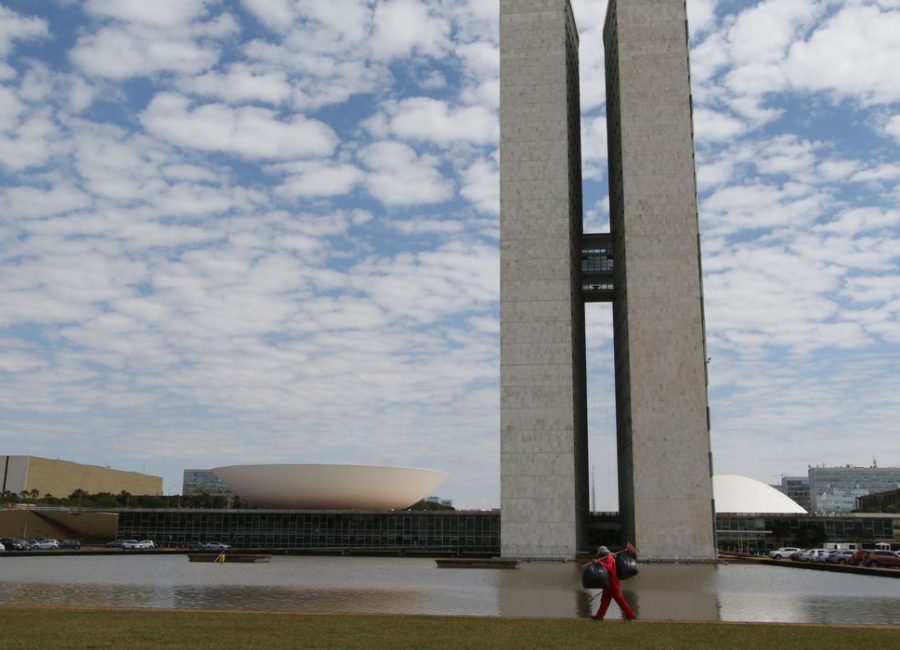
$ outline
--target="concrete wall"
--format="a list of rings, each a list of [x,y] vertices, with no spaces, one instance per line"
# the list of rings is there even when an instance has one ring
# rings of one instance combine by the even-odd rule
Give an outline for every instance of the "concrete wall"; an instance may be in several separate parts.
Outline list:
[[[15,509],[13,510],[0,510],[0,537],[28,538],[78,539],[84,543],[104,542],[115,538],[118,524],[118,513],[48,511]]]
[[[582,216],[577,30],[568,0],[500,0],[501,251],[501,544],[504,557],[573,556],[582,547],[587,510],[587,469],[584,311],[578,283]]]
[[[30,457],[26,456],[14,456],[6,455],[0,457],[0,493],[5,491],[18,494],[26,489],[28,470],[28,461]]]
[[[18,493],[27,490],[37,489],[42,497],[47,494],[57,497],[66,497],[79,488],[89,493],[108,492],[114,494],[124,491],[137,495],[162,495],[162,477],[66,461],[49,459],[31,456],[0,456],[0,477],[6,466],[6,459],[9,459],[9,469],[6,473],[7,491]]]
[[[624,534],[638,545],[643,559],[714,559],[715,552],[703,310],[685,0],[610,0],[604,35],[606,53],[611,223],[616,261],[614,312],[620,505]]]

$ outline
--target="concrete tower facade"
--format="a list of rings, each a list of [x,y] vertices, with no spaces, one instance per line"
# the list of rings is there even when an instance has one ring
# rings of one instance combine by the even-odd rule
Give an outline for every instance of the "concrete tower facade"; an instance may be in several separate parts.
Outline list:
[[[702,285],[692,119],[687,20],[684,0],[610,0],[604,31],[606,69],[611,229],[615,259],[613,312],[615,345],[616,399],[620,510],[625,537],[636,540],[644,558],[713,560],[716,555]]]
[[[583,545],[583,531],[588,509],[584,311],[580,293],[579,267],[582,218],[580,124],[577,29],[568,0],[500,0],[501,158],[501,492],[501,548],[504,556],[569,557]]]
[[[584,530],[588,509],[584,302],[613,302],[620,507],[624,536],[638,545],[643,559],[715,559],[715,549],[702,293],[685,0],[610,0],[604,33],[607,67],[611,234],[582,234],[577,31],[569,0],[500,0],[501,111],[501,545],[504,556],[571,557],[585,549]]]

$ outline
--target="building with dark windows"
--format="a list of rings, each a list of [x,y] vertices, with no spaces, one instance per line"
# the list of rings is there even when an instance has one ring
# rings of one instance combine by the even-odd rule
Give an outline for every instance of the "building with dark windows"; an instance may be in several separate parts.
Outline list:
[[[464,511],[405,511],[383,512],[259,510],[185,510],[162,509],[158,510],[119,510],[118,536],[122,538],[151,539],[162,546],[183,546],[193,542],[220,541],[238,548],[275,550],[410,554],[415,552],[496,555],[499,551],[500,522],[498,512]]]
[[[182,494],[186,496],[202,496],[200,495],[232,497],[236,495],[225,482],[215,475],[211,469],[185,469],[183,472],[183,481]]]
[[[874,493],[900,488],[900,467],[873,467],[857,467],[853,466],[835,467],[810,467],[808,472],[811,503],[811,511],[818,513],[834,513],[851,512],[856,509],[858,498]]]
[[[838,543],[851,542],[873,546],[876,542],[895,542],[895,524],[900,525],[900,517],[873,514],[867,515],[850,513],[826,516],[753,513],[746,514],[732,513],[717,514],[716,521],[718,546],[720,550],[741,553],[759,553],[784,546],[794,546],[803,548],[820,547],[827,543]]]
[[[900,513],[900,488],[882,492],[878,492],[863,496],[858,497],[856,510],[861,512]]]
[[[778,487],[783,493],[800,505],[807,511],[811,511],[811,506],[809,482],[808,476],[783,476]]]
[[[259,510],[210,510],[168,509],[152,510],[118,510],[118,538],[153,539],[161,547],[184,547],[193,542],[220,541],[242,550],[264,550],[287,553],[296,553],[497,556],[500,552],[500,513],[496,511],[415,511],[381,512]],[[869,545],[900,540],[900,515],[870,514],[847,514],[828,516],[761,513],[720,513],[716,516],[719,550],[749,553],[761,552],[782,546],[819,546],[829,542],[855,542]],[[622,533],[618,513],[592,513],[586,521],[588,547],[616,544]]]

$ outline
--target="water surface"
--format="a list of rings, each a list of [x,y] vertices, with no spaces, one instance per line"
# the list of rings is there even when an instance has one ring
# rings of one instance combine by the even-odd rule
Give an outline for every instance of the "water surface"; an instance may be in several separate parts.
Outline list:
[[[0,558],[0,604],[223,610],[461,615],[579,617],[589,616],[588,593],[581,588],[579,563],[525,563],[517,570],[485,569],[438,569],[432,559],[390,558],[275,556],[269,564],[192,563],[183,555],[111,556],[45,556]],[[859,624],[897,624],[900,620],[900,581],[895,579],[755,565],[650,565],[641,565],[640,575],[623,583],[623,590],[641,618],[722,621],[764,621]],[[613,602],[609,616],[621,615]]]

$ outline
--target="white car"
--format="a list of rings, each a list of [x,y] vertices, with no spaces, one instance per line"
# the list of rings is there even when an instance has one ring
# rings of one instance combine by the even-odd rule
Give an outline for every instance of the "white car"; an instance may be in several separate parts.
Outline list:
[[[798,559],[802,561],[813,562],[825,562],[829,554],[828,550],[821,548],[809,549],[801,554]]]
[[[6,550],[4,545],[1,542],[0,544],[0,552],[2,552]]]
[[[782,547],[769,552],[768,554],[772,559],[779,560],[783,558],[790,558],[792,553],[801,551],[801,549],[794,547]]]
[[[55,550],[59,549],[59,542],[55,539],[35,539],[30,541],[32,550]]]
[[[123,549],[146,550],[155,548],[155,543],[151,540],[143,540],[139,541],[133,540],[127,540],[122,546]]]

